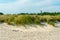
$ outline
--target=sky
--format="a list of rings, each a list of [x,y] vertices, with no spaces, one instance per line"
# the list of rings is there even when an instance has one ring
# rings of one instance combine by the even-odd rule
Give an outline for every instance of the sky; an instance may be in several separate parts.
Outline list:
[[[0,0],[0,12],[7,13],[37,13],[41,11],[41,9],[44,13],[44,11],[47,12],[60,12],[60,0]]]

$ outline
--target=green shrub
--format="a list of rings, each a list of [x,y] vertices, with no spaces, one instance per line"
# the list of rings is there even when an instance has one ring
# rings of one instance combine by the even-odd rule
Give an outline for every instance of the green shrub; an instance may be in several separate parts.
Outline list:
[[[54,22],[50,21],[50,22],[47,23],[51,25],[54,26],[55,26]]]
[[[19,16],[14,19],[14,23],[17,24],[31,24],[32,22],[32,18],[29,16],[25,16],[27,15],[23,16]]]
[[[4,16],[2,15],[0,15],[0,22],[3,23],[4,21]]]
[[[40,24],[40,18],[37,16],[35,16],[34,20],[34,24]]]
[[[16,18],[12,15],[8,15],[10,16],[5,15],[4,18],[4,22],[8,24],[9,24],[14,21],[14,18]]]

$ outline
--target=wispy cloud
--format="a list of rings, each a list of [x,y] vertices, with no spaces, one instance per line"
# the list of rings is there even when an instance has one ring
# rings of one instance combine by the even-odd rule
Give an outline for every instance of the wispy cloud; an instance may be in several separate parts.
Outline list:
[[[58,0],[15,0],[17,1],[6,3],[0,3],[0,11],[6,13],[11,13],[24,12],[39,12],[40,10],[40,9],[44,11],[53,11],[51,10],[56,11],[60,11],[60,1]],[[1,1],[3,0],[0,0]],[[55,10],[55,8],[56,8],[56,9]]]

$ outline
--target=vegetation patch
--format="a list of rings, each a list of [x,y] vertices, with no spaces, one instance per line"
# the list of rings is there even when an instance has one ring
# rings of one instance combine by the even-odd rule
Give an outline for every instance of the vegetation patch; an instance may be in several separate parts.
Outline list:
[[[41,13],[33,13],[29,14],[31,13],[27,13],[15,14],[4,14],[0,13],[0,23],[4,23],[4,22],[8,24],[21,25],[26,25],[35,24],[40,25],[42,21],[43,22],[47,22],[49,24],[54,26],[55,25],[54,22],[56,21],[60,21],[60,12],[51,13],[49,12],[45,12]]]

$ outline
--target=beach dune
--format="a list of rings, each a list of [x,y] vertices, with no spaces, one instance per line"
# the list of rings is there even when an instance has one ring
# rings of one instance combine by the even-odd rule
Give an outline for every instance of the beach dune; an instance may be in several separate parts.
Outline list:
[[[46,26],[42,27],[39,27],[39,25],[35,25],[38,27],[30,27],[26,29],[26,28],[23,27],[19,28],[21,27],[17,27],[10,25],[4,24],[0,24],[0,40],[60,40],[60,28],[58,27],[56,27],[56,28],[50,25],[48,25],[45,27]],[[28,25],[27,24],[27,26],[28,26]]]

